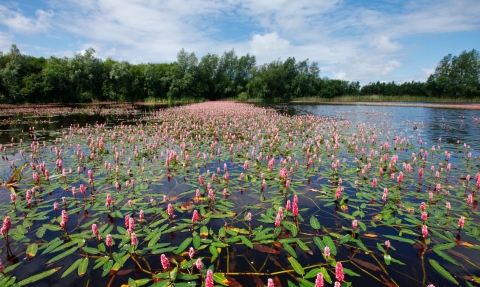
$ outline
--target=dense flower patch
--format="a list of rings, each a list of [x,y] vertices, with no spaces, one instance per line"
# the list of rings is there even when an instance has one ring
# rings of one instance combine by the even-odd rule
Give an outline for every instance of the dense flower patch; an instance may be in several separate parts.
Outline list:
[[[480,176],[477,155],[464,141],[425,143],[421,136],[422,124],[405,122],[401,132],[388,122],[388,115],[371,112],[375,124],[359,123],[342,119],[311,116],[288,116],[271,109],[230,102],[209,102],[160,110],[146,114],[119,108],[116,112],[137,116],[134,123],[75,125],[49,133],[57,139],[42,141],[43,133],[31,125],[27,137],[14,138],[0,146],[4,158],[1,168],[6,176],[1,188],[4,202],[0,204],[2,244],[0,286],[26,285],[48,277],[57,282],[84,284],[87,273],[91,284],[111,284],[169,286],[216,285],[321,286],[358,285],[362,282],[398,286],[444,282],[469,284],[477,279],[480,228],[477,205]],[[412,266],[419,272],[413,275],[407,274]]]

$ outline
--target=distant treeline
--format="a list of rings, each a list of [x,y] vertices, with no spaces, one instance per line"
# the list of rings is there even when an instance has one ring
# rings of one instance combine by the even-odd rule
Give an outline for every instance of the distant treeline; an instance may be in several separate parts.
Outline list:
[[[177,56],[177,61],[169,64],[162,63],[134,64],[116,61],[110,58],[103,60],[95,57],[95,51],[91,48],[70,58],[39,58],[22,54],[16,45],[13,45],[7,54],[0,53],[0,103],[28,103],[118,101],[169,101],[184,100],[255,99],[269,101],[273,100],[286,101],[296,98],[318,97],[331,98],[347,95],[368,95],[440,97],[445,98],[474,98],[480,96],[480,57],[478,51],[463,52],[458,56],[447,55],[438,64],[434,73],[424,82],[386,83],[382,82],[370,83],[361,87],[360,83],[321,77],[318,63],[307,60],[298,61],[294,58],[289,58],[284,61],[278,60],[267,64],[257,65],[255,56],[249,55],[238,57],[234,50],[228,51],[222,55],[208,54],[198,59],[194,53],[188,53],[182,49]]]

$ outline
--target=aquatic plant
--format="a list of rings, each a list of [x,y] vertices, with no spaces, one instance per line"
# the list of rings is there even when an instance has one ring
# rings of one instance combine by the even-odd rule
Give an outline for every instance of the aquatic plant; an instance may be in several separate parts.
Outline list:
[[[271,285],[323,286],[324,282],[349,286],[359,278],[390,286],[399,286],[405,262],[416,262],[422,271],[418,277],[409,276],[409,281],[426,285],[439,275],[457,285],[460,279],[467,284],[478,279],[474,271],[478,263],[468,254],[480,249],[477,204],[480,181],[477,153],[462,142],[450,144],[439,141],[429,149],[417,131],[423,128],[420,123],[415,131],[407,122],[403,132],[390,127],[387,116],[372,111],[376,124],[356,123],[343,119],[310,116],[288,116],[271,109],[230,102],[216,102],[189,105],[136,114],[138,118],[129,123],[74,125],[53,132],[55,139],[43,142],[44,133],[33,126],[19,138],[29,137],[28,141],[13,140],[0,146],[5,158],[0,169],[13,173],[15,188],[5,189],[8,196],[0,205],[4,243],[0,245],[7,255],[0,286],[27,285],[49,276],[58,280],[81,280],[86,273],[98,282],[113,282],[115,277],[128,286],[185,286],[192,283],[205,286],[234,285],[246,280]],[[32,274],[24,270],[36,261],[46,266]],[[18,257],[25,255],[26,260],[18,263]],[[84,195],[77,197],[77,189]]]

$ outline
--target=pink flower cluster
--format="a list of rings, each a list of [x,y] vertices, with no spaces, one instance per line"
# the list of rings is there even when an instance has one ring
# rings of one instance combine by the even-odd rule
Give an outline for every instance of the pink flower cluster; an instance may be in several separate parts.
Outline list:
[[[4,220],[2,227],[1,229],[0,227],[0,235],[4,235],[8,234],[9,229],[10,231],[11,225],[11,219],[8,215]]]

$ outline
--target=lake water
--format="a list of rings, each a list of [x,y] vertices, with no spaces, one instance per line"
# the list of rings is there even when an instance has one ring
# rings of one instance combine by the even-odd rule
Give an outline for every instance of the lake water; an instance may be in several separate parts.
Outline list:
[[[300,231],[297,236],[307,245],[313,255],[303,251],[301,245],[290,243],[306,273],[317,267],[324,266],[334,281],[334,267],[326,267],[322,251],[312,238],[328,236],[334,240],[337,250],[335,259],[361,277],[347,273],[345,280],[356,286],[426,286],[428,282],[437,286],[458,286],[437,272],[429,260],[435,260],[464,286],[476,284],[473,280],[480,277],[479,217],[476,209],[475,176],[479,172],[480,126],[478,110],[388,106],[298,104],[267,105],[283,115],[330,118],[321,126],[296,134],[294,129],[289,131],[299,143],[305,143],[302,135],[312,140],[310,151],[314,154],[316,131],[338,129],[341,148],[327,154],[326,141],[334,142],[333,138],[318,140],[318,157],[311,167],[291,174],[292,187],[300,196],[299,208],[304,221],[296,223]],[[257,178],[246,184],[237,179],[243,171],[243,158],[221,154],[197,168],[162,168],[168,151],[182,152],[179,145],[183,135],[175,135],[175,122],[169,132],[148,125],[154,121],[161,125],[168,121],[156,106],[92,107],[84,111],[58,107],[41,113],[29,109],[20,114],[14,111],[0,110],[0,143],[3,147],[0,169],[6,182],[15,169],[32,161],[29,157],[32,140],[46,146],[35,158],[36,165],[44,160],[57,183],[38,187],[34,205],[25,204],[24,192],[35,185],[31,178],[32,170],[28,164],[17,187],[23,204],[13,211],[8,189],[0,186],[1,218],[8,212],[16,224],[23,224],[25,229],[16,230],[14,236],[21,241],[11,240],[9,252],[2,239],[0,257],[5,266],[21,262],[20,266],[12,272],[19,280],[55,267],[63,267],[60,271],[30,286],[119,286],[128,282],[128,278],[147,279],[152,277],[129,258],[117,274],[102,276],[103,268],[93,269],[97,255],[91,254],[87,273],[80,278],[76,271],[62,279],[61,274],[83,254],[80,250],[52,264],[46,263],[59,253],[42,253],[41,245],[66,236],[59,231],[47,230],[40,238],[37,234],[42,226],[58,226],[61,207],[58,212],[48,211],[55,200],[61,203],[63,196],[69,200],[64,209],[73,211],[67,224],[73,239],[87,236],[88,224],[93,220],[110,232],[117,233],[116,242],[121,243],[123,219],[104,211],[102,204],[84,201],[81,194],[74,200],[68,186],[88,185],[87,170],[94,169],[98,183],[94,189],[99,199],[104,199],[107,191],[122,197],[117,204],[126,204],[118,210],[122,216],[128,213],[137,217],[139,210],[128,208],[127,199],[133,200],[138,207],[153,212],[147,219],[150,225],[161,218],[155,212],[167,209],[161,198],[166,194],[176,206],[177,224],[191,217],[192,206],[199,205],[192,194],[197,186],[197,174],[209,175],[219,169],[218,176],[224,176],[224,164],[229,165],[231,195],[224,199],[234,204],[217,207],[221,216],[204,224],[216,234],[228,220],[222,217],[229,208],[238,215],[228,224],[245,229],[273,226],[270,218],[280,202],[285,203],[286,196],[278,194],[278,172],[265,175],[271,183],[265,189],[260,187],[259,171],[266,170],[266,162],[262,161],[251,178]],[[276,285],[287,286],[301,276],[292,272],[289,252],[284,245],[293,235],[285,229],[276,244],[272,239],[255,243],[253,250],[235,240],[233,233],[229,247],[219,247],[220,256],[210,264],[211,252],[205,244],[196,256],[202,256],[205,268],[210,266],[244,286],[266,285],[267,278],[274,278]],[[379,149],[379,143],[388,142],[392,145],[397,137],[399,146],[389,150],[388,158],[399,154],[399,164],[394,173],[396,178],[402,163],[413,164],[415,172],[405,173],[408,180],[396,190],[396,179],[389,180],[389,168],[385,167],[385,175],[378,174],[378,170],[367,169],[364,177],[360,167],[370,164],[376,167],[385,150]],[[112,146],[120,147],[121,141],[109,140],[127,134],[137,135],[144,127],[148,132],[144,136],[145,142],[132,140],[133,145],[126,145],[120,170],[128,169],[128,173],[116,178],[102,167],[103,161],[115,162]],[[186,230],[162,234],[158,242],[167,242],[176,247],[189,238],[192,231]],[[145,270],[162,271],[158,254],[136,256]],[[428,225],[432,231],[426,241],[421,237],[420,202],[428,202]],[[123,188],[119,193],[112,182],[135,178],[140,194],[132,195]],[[107,153],[97,153],[103,158],[88,160],[89,144],[98,144],[99,137],[105,137]],[[279,159],[298,158],[302,165],[306,160],[300,145],[291,148],[292,154],[275,155],[277,168]],[[136,231],[143,240],[138,246],[148,251],[150,230],[141,224]],[[347,183],[343,192],[349,199],[333,203],[332,197],[339,185],[339,177]],[[67,177],[67,186],[63,184],[60,171],[55,171],[55,161],[62,157],[63,167],[74,169]],[[386,265],[380,247],[389,238],[392,246],[388,253],[397,261]],[[359,131],[365,134],[364,143],[358,142],[365,154],[348,145],[353,133],[360,137]],[[365,223],[367,229],[356,233],[351,230],[351,216]],[[38,254],[29,259],[24,250],[32,242],[40,246]],[[79,161],[74,136],[79,138],[87,160]],[[457,235],[455,225],[461,215],[467,218],[466,228]],[[245,224],[246,206],[260,208],[251,210],[256,220]],[[154,154],[144,149],[143,144],[151,144],[156,141],[161,145]],[[380,199],[385,186],[394,196],[384,204]],[[443,207],[452,195],[452,212],[445,217]],[[317,218],[322,226],[321,231],[311,227],[309,218]],[[440,182],[442,188],[431,202],[427,198]],[[171,260],[181,261],[183,255],[166,251]],[[98,241],[89,239],[82,246],[97,248]],[[338,158],[343,166],[333,171],[329,167]],[[196,144],[215,155],[215,151],[199,140]],[[425,180],[418,179],[418,170],[423,165],[425,169]],[[430,171],[431,165],[442,173],[439,180]],[[170,132],[178,141],[162,142]],[[148,197],[153,197],[158,207],[149,208]],[[89,136],[73,129],[87,127],[84,132],[98,132]],[[466,196],[472,192],[474,203],[466,205]],[[379,179],[378,187],[372,189],[371,182],[374,177]],[[51,146],[60,148],[65,155],[57,155]],[[465,184],[465,173],[471,174],[472,182]],[[222,136],[214,135],[226,150],[229,144],[222,144]],[[83,167],[77,178],[76,166]],[[424,165],[419,162],[426,151]],[[446,172],[448,162],[454,167]],[[192,161],[201,162],[203,155]],[[38,220],[25,220],[32,215]],[[237,130],[238,137],[242,136],[242,130]],[[353,235],[352,241],[343,236]],[[444,159],[445,152],[449,154],[448,160]],[[198,154],[191,152],[193,159]],[[313,283],[315,278],[306,278]]]

